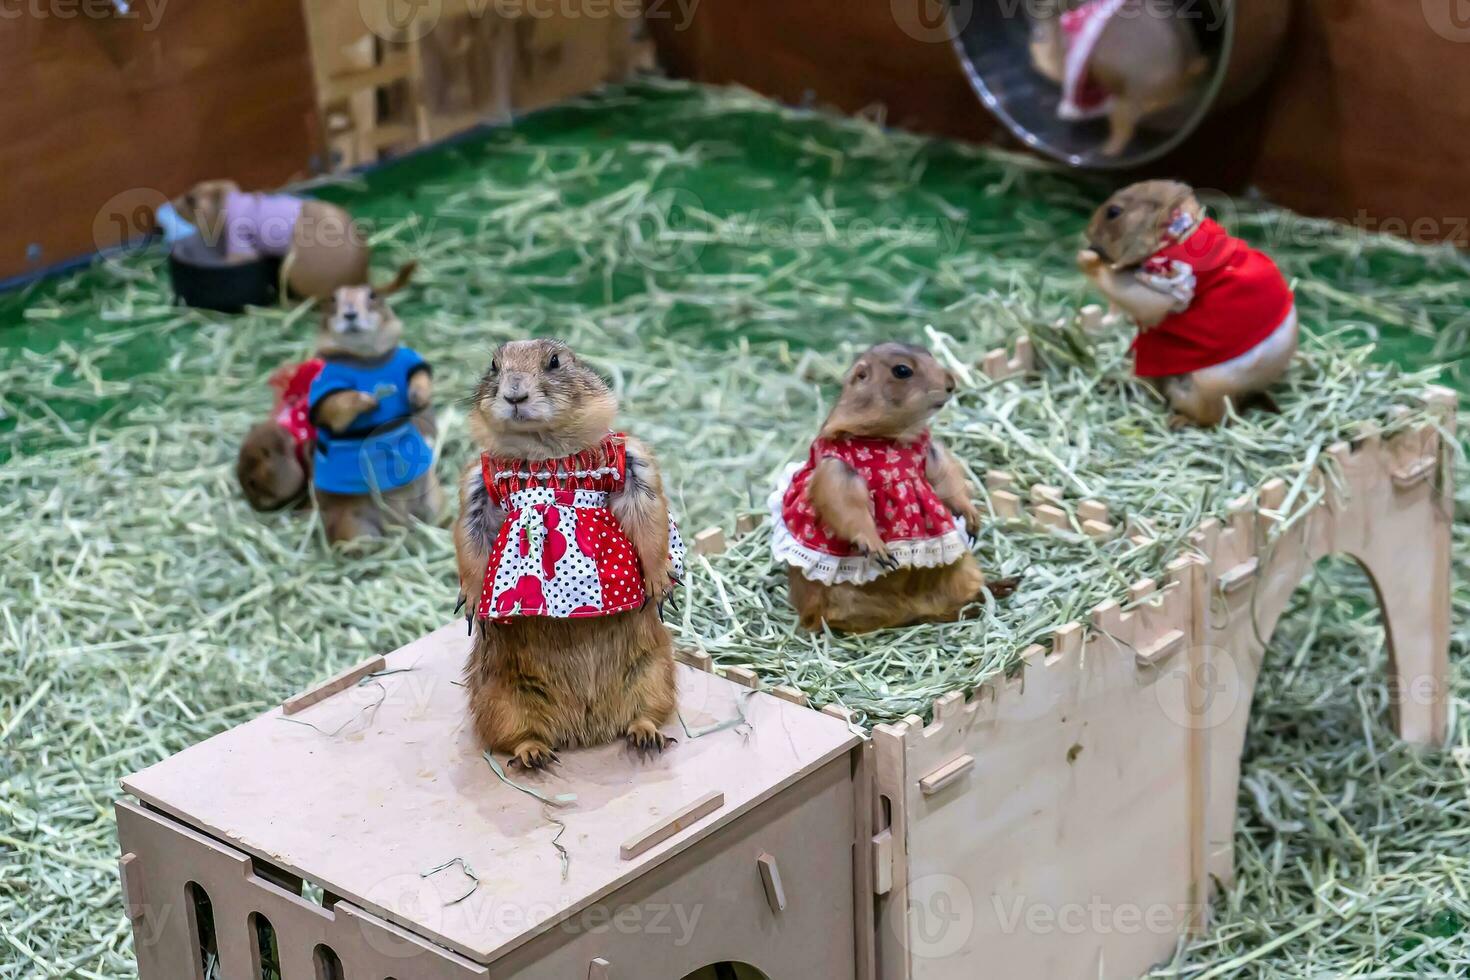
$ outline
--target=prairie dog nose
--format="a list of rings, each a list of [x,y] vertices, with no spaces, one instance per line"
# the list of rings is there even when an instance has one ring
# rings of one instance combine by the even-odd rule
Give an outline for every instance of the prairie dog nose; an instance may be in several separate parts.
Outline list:
[[[514,405],[518,405],[527,401],[530,395],[524,393],[515,393],[507,392],[503,397],[508,404]]]

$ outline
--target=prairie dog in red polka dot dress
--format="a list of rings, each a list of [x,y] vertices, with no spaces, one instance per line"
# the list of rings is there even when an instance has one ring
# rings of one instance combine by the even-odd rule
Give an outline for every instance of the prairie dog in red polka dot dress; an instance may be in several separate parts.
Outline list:
[[[848,372],[838,400],[803,463],[796,464],[782,477],[771,497],[774,556],[788,567],[789,595],[804,628],[859,632],[923,622],[957,620],[963,607],[980,599],[986,582],[969,543],[980,519],[960,464],[929,434],[928,422],[954,393],[954,379],[926,349],[905,344],[884,342],[863,353]],[[1015,583],[994,583],[989,588],[996,597],[1009,594]]]
[[[669,739],[658,730],[672,718],[676,702],[672,640],[659,615],[659,604],[672,592],[685,551],[670,516],[658,466],[649,448],[633,437],[612,431],[618,403],[604,381],[559,340],[528,340],[506,343],[497,350],[472,399],[468,425],[483,454],[462,471],[455,541],[461,589],[476,625],[466,674],[473,722],[482,744],[524,768],[541,768],[555,760],[558,748],[601,744],[622,737],[638,750],[663,750]]]

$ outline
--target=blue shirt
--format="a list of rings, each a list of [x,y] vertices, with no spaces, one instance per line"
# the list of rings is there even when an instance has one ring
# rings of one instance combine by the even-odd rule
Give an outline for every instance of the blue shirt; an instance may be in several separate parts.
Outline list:
[[[328,359],[309,390],[309,408],[313,421],[318,427],[313,481],[318,489],[333,493],[362,495],[405,487],[425,474],[433,464],[432,449],[412,421],[413,408],[409,401],[409,381],[416,372],[429,369],[423,358],[410,348],[399,347],[384,360],[373,362]],[[336,435],[320,424],[315,411],[325,397],[347,389],[373,394],[379,400],[376,409],[358,416],[347,431]]]

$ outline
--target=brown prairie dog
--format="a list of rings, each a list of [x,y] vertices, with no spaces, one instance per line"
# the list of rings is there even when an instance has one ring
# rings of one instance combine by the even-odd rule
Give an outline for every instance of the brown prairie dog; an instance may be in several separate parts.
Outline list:
[[[389,284],[375,288],[366,284],[338,288],[322,310],[315,352],[324,365],[309,394],[310,418],[317,428],[317,445],[313,460],[313,481],[327,536],[332,543],[381,535],[391,526],[415,520],[435,522],[443,508],[443,493],[433,468],[431,441],[436,433],[430,368],[415,352],[401,345],[403,325],[386,300],[408,283],[415,266],[409,262]]]
[[[1063,98],[1058,111],[1064,119],[1085,119],[1100,115],[1108,117],[1111,133],[1101,152],[1108,156],[1120,156],[1131,142],[1140,123],[1149,116],[1175,105],[1192,95],[1209,65],[1183,12],[1121,0],[1092,0],[1065,14],[1059,2],[1040,5],[1032,22],[1030,48],[1033,65],[1040,74],[1063,87]]]
[[[969,536],[980,520],[960,463],[927,432],[930,418],[951,398],[955,382],[926,349],[885,342],[863,353],[848,372],[841,394],[812,447],[807,462],[785,475],[772,496],[774,554],[788,566],[789,595],[803,626],[857,632],[921,622],[949,621],[958,618],[963,607],[981,598],[986,581],[969,547]],[[993,590],[994,595],[1008,593],[1010,584]]]
[[[346,211],[328,202],[282,194],[244,193],[233,180],[210,180],[199,183],[172,203],[180,216],[198,228],[205,242],[231,261],[246,261],[261,255],[281,256],[289,290],[298,297],[329,299],[338,287],[358,285],[367,282],[371,252],[366,235]]]
[[[1269,257],[1223,231],[1206,213],[1188,184],[1156,180],[1135,184],[1116,193],[1095,212],[1087,232],[1089,247],[1078,254],[1078,267],[1114,305],[1133,318],[1140,330],[1134,346],[1136,374],[1157,384],[1175,413],[1173,424],[1217,425],[1226,416],[1228,403],[1240,407],[1252,397],[1260,397],[1285,374],[1297,349],[1298,329],[1293,293]]]
[[[670,739],[658,730],[672,718],[676,702],[672,641],[657,608],[676,579],[683,548],[672,525],[657,463],[648,447],[631,437],[611,433],[618,404],[605,382],[564,344],[550,339],[506,343],[497,350],[472,399],[468,427],[484,455],[466,467],[460,478],[460,516],[454,532],[461,590],[478,625],[466,670],[472,720],[480,741],[492,751],[509,753],[513,764],[536,769],[554,762],[559,748],[595,745],[623,737],[637,750],[662,750]]]

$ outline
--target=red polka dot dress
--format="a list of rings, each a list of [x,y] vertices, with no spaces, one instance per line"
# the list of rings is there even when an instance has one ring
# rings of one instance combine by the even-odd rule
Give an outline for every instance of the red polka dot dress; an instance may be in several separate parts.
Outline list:
[[[579,618],[609,615],[641,607],[647,601],[638,554],[610,509],[609,497],[624,487],[626,468],[625,442],[621,434],[611,434],[596,448],[562,459],[533,461],[481,456],[482,476],[491,501],[508,513],[492,549],[476,614],[481,619],[504,620],[520,616]],[[670,525],[670,554],[675,578],[681,576],[684,545],[671,518]]]
[[[826,584],[871,582],[888,572],[874,559],[859,552],[819,518],[808,498],[807,489],[816,466],[824,458],[840,459],[864,478],[876,527],[892,558],[902,567],[940,567],[958,561],[969,549],[969,537],[961,519],[954,517],[927,480],[927,455],[932,441],[927,430],[912,442],[861,437],[815,440],[805,463],[793,465],[779,482],[769,501],[773,516],[773,549],[776,559],[800,570],[806,579]]]

